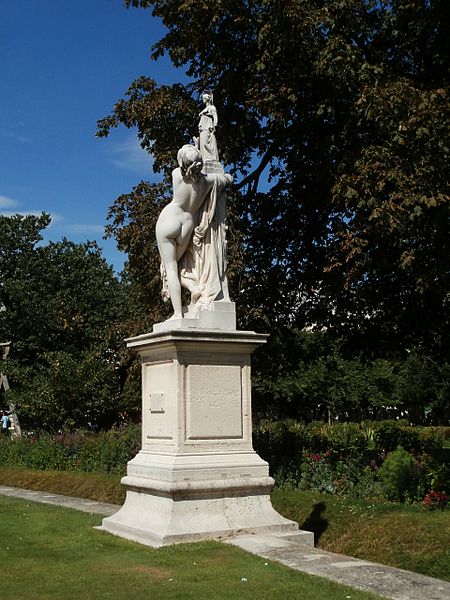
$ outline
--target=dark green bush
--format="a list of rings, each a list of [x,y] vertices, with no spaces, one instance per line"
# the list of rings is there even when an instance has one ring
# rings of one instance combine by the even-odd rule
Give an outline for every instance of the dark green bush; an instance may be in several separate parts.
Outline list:
[[[405,449],[417,455],[424,453],[433,453],[444,447],[445,441],[445,428],[437,428],[415,427],[410,425],[405,421],[395,421],[389,420],[369,423],[375,428],[375,441],[377,447],[387,452],[391,452],[400,446]]]
[[[316,423],[312,423],[308,428],[311,438],[311,450],[315,452],[331,451],[336,457],[340,457],[346,459],[358,459],[362,462],[366,462],[370,453],[368,449],[367,440],[365,435],[359,423],[336,423],[332,424]]]
[[[383,496],[383,491],[377,479],[376,471],[368,466],[362,467],[356,460],[338,461],[333,460],[331,452],[329,451],[322,454],[310,454],[305,456],[301,468],[301,478],[297,485],[303,490],[315,491],[343,495],[352,495],[358,497],[366,497]]]
[[[66,468],[65,465],[69,464],[70,460],[70,456],[64,447],[52,436],[48,435],[44,435],[39,438],[33,437],[15,438],[11,440],[5,437],[0,440],[0,464],[4,466],[13,466],[26,467],[39,470],[48,469],[54,470]]]
[[[379,477],[383,485],[386,497],[390,500],[399,501],[403,502],[405,499],[414,500],[418,499],[419,484],[425,479],[419,465],[412,454],[411,454],[399,446],[397,449],[389,454],[379,470]],[[424,490],[422,489],[421,499],[424,495]]]
[[[271,472],[279,485],[284,484],[295,484],[299,479],[303,452],[311,446],[311,440],[308,428],[304,423],[289,419],[275,422],[263,421],[253,430],[253,444],[256,451],[269,463]]]

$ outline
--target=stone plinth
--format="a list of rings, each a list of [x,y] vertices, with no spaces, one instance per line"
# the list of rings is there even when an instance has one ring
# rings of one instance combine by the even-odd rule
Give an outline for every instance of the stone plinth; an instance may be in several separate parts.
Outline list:
[[[211,330],[232,331],[236,332],[236,320],[235,303],[230,301],[222,301],[212,301],[210,310],[201,310],[197,311],[186,307],[182,318],[176,319],[171,319],[158,323],[153,326],[153,333],[159,333],[168,332],[177,329],[200,329]]]
[[[152,546],[159,546],[202,539],[227,537],[241,533],[286,533],[298,530],[297,524],[284,518],[273,509],[269,495],[274,483],[268,472],[268,465],[252,449],[251,426],[250,355],[257,346],[265,342],[267,336],[250,332],[187,328],[177,323],[174,328],[143,335],[128,340],[128,346],[136,348],[142,359],[142,450],[128,463],[127,474],[122,480],[127,489],[126,503],[116,514],[103,520],[102,528],[114,534]]]

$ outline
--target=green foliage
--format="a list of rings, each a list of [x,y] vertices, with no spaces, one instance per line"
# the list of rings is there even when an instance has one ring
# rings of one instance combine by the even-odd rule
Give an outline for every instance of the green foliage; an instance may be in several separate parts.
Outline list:
[[[285,332],[275,330],[271,344],[256,353],[254,364],[256,372],[252,379],[255,411],[262,417],[288,417],[305,420],[346,420],[359,421],[367,419],[406,418],[415,423],[446,423],[450,417],[450,379],[449,362],[438,363],[419,349],[409,353],[405,358],[378,358],[372,359],[350,352],[342,339],[336,340],[330,332],[320,331],[300,331],[293,329]]]
[[[383,489],[378,480],[376,471],[368,465],[364,467],[362,461],[355,459],[339,460],[333,459],[331,452],[327,451],[323,454],[308,454],[304,456],[301,470],[302,474],[297,486],[299,489],[347,496],[348,494],[354,498],[366,497],[370,498],[383,497]]]
[[[112,430],[87,436],[74,447],[78,447],[78,453],[74,461],[76,469],[82,471],[90,471],[104,473],[109,473],[124,474],[126,470],[126,464],[130,460],[137,454],[141,447],[141,426],[133,425],[117,430]],[[64,443],[69,443],[64,440]]]
[[[418,464],[413,455],[398,446],[398,449],[390,453],[379,470],[379,476],[384,488],[386,496],[390,500],[404,501],[406,499],[412,500],[416,499],[419,485],[423,477]]]
[[[11,360],[7,366],[13,386],[8,395],[9,400],[15,404],[22,427],[30,431],[42,430],[47,431],[56,431],[63,428],[73,429],[81,425],[99,427],[111,424],[117,419],[117,415],[126,409],[122,402],[121,389],[121,370],[116,362],[109,362],[107,351],[98,346],[94,349],[82,352],[75,356],[66,352],[51,352],[42,356],[40,362],[27,368],[17,360]]]
[[[441,365],[450,359],[445,334],[450,324],[449,281],[449,200],[446,170],[449,146],[449,69],[450,9],[447,0],[400,2],[396,0],[259,1],[211,0],[207,2],[125,0],[125,6],[148,9],[167,27],[162,38],[153,45],[152,59],[167,55],[177,67],[185,69],[190,83],[160,86],[149,77],[138,77],[108,116],[98,122],[98,136],[107,136],[115,126],[136,127],[143,147],[153,154],[155,170],[170,172],[178,147],[196,134],[198,96],[204,88],[213,88],[220,117],[219,143],[224,161],[235,176],[236,186],[228,204],[242,235],[230,235],[230,254],[236,258],[230,277],[242,326],[284,335],[282,325],[327,327],[334,338],[342,338],[345,364],[337,364],[338,389],[326,389],[326,404],[333,410],[341,405],[343,393],[348,397],[351,410],[374,386],[359,361],[404,357],[407,350],[417,348]],[[155,209],[161,201],[156,189],[140,184],[128,198],[120,197],[112,207],[110,232],[121,243],[123,229],[136,219],[131,209],[137,193]],[[137,230],[123,246],[130,254],[130,270],[144,291],[149,291],[157,274],[157,258],[140,262],[138,250],[148,234]],[[317,362],[303,383],[283,378],[286,396],[295,394],[303,385],[313,389],[314,374],[326,381],[329,365]],[[155,290],[146,299],[150,310],[156,299]],[[373,365],[374,371],[383,371],[384,365]],[[359,383],[347,384],[348,376]]]
[[[70,459],[70,457],[63,446],[56,441],[52,436],[45,436],[39,440],[35,438],[19,438],[12,440],[5,438],[0,439],[0,452],[1,462],[3,465],[23,467],[40,470],[54,470],[63,469]]]
[[[311,437],[307,428],[303,423],[292,420],[274,421],[264,421],[254,428],[253,435],[253,443],[256,450],[269,462],[271,469],[278,483],[297,482],[300,476],[301,462],[301,457],[305,449],[309,448],[311,444]]]
[[[450,203],[446,168],[450,145],[449,48],[450,32],[450,4],[445,0],[399,2],[395,0],[258,1],[212,0],[205,2],[146,0],[125,0],[125,6],[151,10],[166,28],[164,36],[153,45],[152,60],[166,55],[190,77],[187,85],[159,85],[150,77],[139,77],[115,105],[111,114],[98,122],[98,136],[106,137],[115,126],[136,127],[142,146],[152,154],[155,171],[170,173],[178,147],[196,135],[198,97],[204,88],[213,88],[220,118],[218,137],[223,160],[236,179],[230,197],[229,276],[241,328],[271,332],[268,345],[255,357],[254,378],[256,412],[265,417],[288,417],[307,420],[356,420],[406,417],[413,422],[448,423],[450,418],[450,358],[447,335],[450,325]],[[111,207],[109,233],[129,255],[128,271],[152,320],[165,315],[159,297],[158,257],[152,227],[169,189],[141,182],[130,194],[119,197]],[[316,331],[307,341],[304,327]]]
[[[100,250],[95,243],[75,244],[67,240],[28,249],[26,253],[20,249],[23,243],[20,222],[13,218],[0,217],[1,222],[12,220],[9,224],[13,238],[19,237],[16,242],[18,266],[15,260],[8,264],[9,269],[15,268],[14,277],[5,278],[2,283],[2,299],[7,309],[1,314],[0,331],[3,338],[14,340],[14,353],[32,362],[45,351],[62,350],[73,352],[92,344],[105,327],[105,323],[116,315],[120,286],[112,271],[101,256]]]
[[[5,436],[0,439],[0,464],[10,467],[18,467],[42,470],[65,470],[119,474],[124,475],[126,468],[126,463],[137,454],[141,446],[140,426],[129,426],[121,429],[114,429],[97,433],[82,431],[72,433],[66,432],[55,435],[44,434],[10,439]]]
[[[315,452],[320,452],[325,448],[337,456],[344,456],[351,459],[357,459],[363,462],[369,458],[368,449],[368,440],[360,424],[356,423],[335,423],[331,425],[322,423],[312,423],[308,428],[311,434],[311,449]]]
[[[391,339],[387,329],[395,325],[395,334],[408,347],[420,342],[434,356],[447,356],[444,322],[448,325],[449,266],[444,256],[449,257],[449,232],[450,206],[446,175],[442,165],[448,163],[449,147],[450,98],[445,88],[424,89],[417,83],[408,78],[364,89],[356,104],[355,125],[360,138],[365,141],[352,163],[352,156],[347,154],[347,164],[333,186],[333,202],[339,216],[334,219],[334,228],[337,238],[336,250],[330,269],[336,269],[343,278],[344,295],[350,303],[352,297],[360,310],[368,316],[361,324],[364,330],[357,333],[384,340]]]
[[[22,427],[34,431],[41,429],[48,431],[90,426],[107,428],[119,420],[120,413],[134,414],[139,404],[139,394],[128,393],[133,387],[127,375],[133,361],[123,347],[123,340],[132,329],[130,300],[133,296],[130,285],[118,280],[101,255],[100,248],[93,242],[76,244],[65,239],[45,245],[35,245],[42,239],[40,232],[49,222],[48,217],[17,217],[0,217],[0,239],[5,248],[0,255],[0,298],[6,309],[0,312],[0,339],[12,341],[12,350],[4,366],[11,386],[7,401],[15,405]]]
[[[32,216],[24,216],[17,215],[7,218],[0,215],[0,300],[6,309],[12,308],[14,302],[8,286],[14,286],[17,275],[25,269],[30,259],[34,253],[36,244],[42,240],[41,231],[49,225],[50,221],[50,216],[43,212],[40,217]],[[2,335],[6,335],[5,340],[8,338],[8,332],[2,331]]]
[[[291,420],[273,422],[263,421],[254,430],[253,440],[256,451],[269,463],[271,471],[278,485],[288,485],[303,489],[357,497],[386,496],[394,500],[421,500],[428,490],[445,491],[450,488],[450,472],[448,458],[446,454],[444,432],[430,428],[412,427],[404,422],[392,421],[353,423],[312,423],[308,425]],[[396,449],[400,440],[410,452],[402,449],[400,459]],[[402,491],[401,487],[408,480],[412,486]],[[406,464],[403,471],[397,467],[399,463]],[[409,471],[410,457],[413,465]]]

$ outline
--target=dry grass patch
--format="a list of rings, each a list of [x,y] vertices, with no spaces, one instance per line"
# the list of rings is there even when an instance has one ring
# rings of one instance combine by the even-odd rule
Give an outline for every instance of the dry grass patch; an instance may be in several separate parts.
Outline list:
[[[326,550],[409,570],[443,579],[450,580],[450,510],[429,512],[420,506],[405,505],[383,501],[355,499],[300,491],[296,489],[278,489],[272,495],[273,503],[282,514],[300,523],[304,528],[315,532],[317,546]],[[316,510],[317,505],[321,507],[320,511]]]
[[[120,476],[94,473],[87,473],[72,471],[38,471],[27,469],[16,469],[0,468],[0,485],[6,485],[30,490],[43,491],[69,496],[90,499],[101,502],[116,504],[123,504],[125,497],[125,491],[120,482]]]

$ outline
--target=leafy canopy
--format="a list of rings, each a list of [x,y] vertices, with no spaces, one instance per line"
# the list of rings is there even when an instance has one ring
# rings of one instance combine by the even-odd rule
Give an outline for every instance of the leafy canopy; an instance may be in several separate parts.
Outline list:
[[[323,408],[330,415],[380,414],[393,404],[410,412],[410,418],[423,419],[426,406],[436,412],[436,420],[447,419],[450,311],[450,204],[448,170],[450,139],[450,2],[442,0],[124,0],[128,8],[149,9],[167,29],[151,51],[154,61],[165,54],[190,78],[186,84],[160,85],[150,76],[137,77],[110,115],[97,122],[100,138],[119,125],[136,128],[143,147],[153,156],[153,167],[166,182],[158,186],[142,182],[111,206],[109,231],[127,254],[130,280],[137,283],[149,323],[166,315],[159,298],[158,256],[152,229],[160,210],[171,194],[166,179],[175,163],[177,149],[196,135],[200,93],[207,88],[213,89],[220,120],[217,135],[223,160],[236,179],[229,201],[230,278],[241,327],[271,332],[270,342],[255,359],[255,401],[264,412],[306,417]],[[301,333],[306,328],[327,334]]]
[[[235,190],[230,200],[232,277],[242,325],[267,330],[291,325],[320,324],[348,340],[349,346],[369,354],[400,352],[410,345],[421,345],[437,355],[448,355],[443,333],[449,323],[449,205],[447,165],[449,148],[449,73],[450,5],[444,0],[254,0],[125,0],[126,7],[148,8],[166,26],[166,34],[153,46],[152,59],[168,54],[175,66],[184,68],[190,79],[188,84],[160,85],[150,77],[138,77],[110,115],[98,122],[98,136],[105,136],[116,126],[136,127],[143,146],[153,155],[155,171],[170,172],[178,147],[195,135],[199,95],[204,88],[214,88],[220,119],[218,138],[224,161],[236,176]],[[156,302],[157,256],[149,225],[168,196],[168,189],[143,183],[112,205],[110,232],[129,255],[128,271],[139,283],[150,307]],[[140,228],[139,215],[152,212],[147,226]]]

